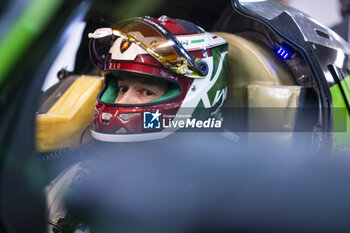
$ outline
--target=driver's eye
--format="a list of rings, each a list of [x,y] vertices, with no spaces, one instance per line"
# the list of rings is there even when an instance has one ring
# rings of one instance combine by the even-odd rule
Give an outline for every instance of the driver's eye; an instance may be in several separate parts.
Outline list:
[[[146,90],[144,92],[146,96],[153,96],[154,94],[152,91]]]
[[[122,86],[119,88],[119,92],[124,93],[128,90],[128,88],[124,86]]]

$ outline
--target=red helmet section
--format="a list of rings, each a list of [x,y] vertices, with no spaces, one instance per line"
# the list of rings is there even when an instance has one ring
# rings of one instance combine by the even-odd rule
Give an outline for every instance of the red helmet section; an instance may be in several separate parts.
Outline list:
[[[165,18],[167,19],[163,21],[159,19],[161,18],[155,19],[155,20],[160,23],[161,23],[171,32],[175,35],[182,35],[191,34],[195,34],[198,32],[191,30],[189,31],[183,28],[180,24],[173,20],[169,18]]]

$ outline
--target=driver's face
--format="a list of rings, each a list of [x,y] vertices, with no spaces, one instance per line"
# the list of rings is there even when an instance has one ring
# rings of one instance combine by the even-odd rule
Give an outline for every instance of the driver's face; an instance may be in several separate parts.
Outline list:
[[[162,80],[154,79],[150,78],[130,77],[124,76],[119,77],[118,82],[119,92],[117,98],[115,99],[115,103],[122,104],[140,104],[148,102],[163,96],[167,89],[168,85],[166,81]]]

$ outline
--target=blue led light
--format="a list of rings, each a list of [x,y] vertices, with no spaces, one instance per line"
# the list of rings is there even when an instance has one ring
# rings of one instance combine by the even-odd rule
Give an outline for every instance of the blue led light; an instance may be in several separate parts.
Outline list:
[[[277,51],[277,55],[281,57],[283,61],[284,60],[289,59],[291,56],[291,52],[284,47],[282,46],[281,46],[275,51]]]

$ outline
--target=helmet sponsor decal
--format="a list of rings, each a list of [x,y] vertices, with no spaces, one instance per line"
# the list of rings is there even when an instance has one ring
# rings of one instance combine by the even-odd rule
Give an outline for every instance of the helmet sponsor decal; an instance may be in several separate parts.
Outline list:
[[[187,51],[193,51],[197,50],[208,49],[225,44],[226,43],[227,43],[224,39],[216,35],[207,32],[205,33],[194,34],[188,35],[182,35],[176,36],[176,37],[182,45]]]
[[[130,47],[132,43],[131,41],[127,39],[123,39],[120,44],[120,51],[122,55],[129,47]]]

